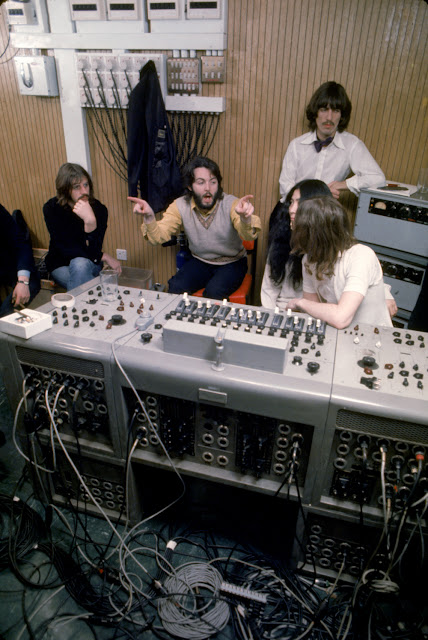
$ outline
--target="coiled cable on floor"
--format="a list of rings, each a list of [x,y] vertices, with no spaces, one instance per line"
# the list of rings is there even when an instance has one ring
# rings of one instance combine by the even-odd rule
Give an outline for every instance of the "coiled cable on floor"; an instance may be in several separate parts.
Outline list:
[[[164,627],[171,635],[189,640],[203,640],[219,632],[227,625],[230,615],[229,605],[220,597],[220,589],[222,582],[222,577],[219,571],[213,566],[197,562],[183,565],[177,570],[176,575],[168,577],[163,586],[168,595],[165,599],[161,599],[158,604],[158,613]]]

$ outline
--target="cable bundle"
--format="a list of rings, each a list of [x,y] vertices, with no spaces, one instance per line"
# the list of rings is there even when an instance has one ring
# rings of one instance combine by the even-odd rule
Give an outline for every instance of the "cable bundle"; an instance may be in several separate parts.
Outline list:
[[[164,588],[170,595],[158,603],[158,613],[164,627],[171,635],[189,640],[201,640],[208,638],[221,630],[227,625],[230,613],[229,606],[224,600],[220,599],[220,589],[222,582],[222,578],[218,570],[206,563],[188,563],[180,567],[174,575],[169,577],[164,584]]]

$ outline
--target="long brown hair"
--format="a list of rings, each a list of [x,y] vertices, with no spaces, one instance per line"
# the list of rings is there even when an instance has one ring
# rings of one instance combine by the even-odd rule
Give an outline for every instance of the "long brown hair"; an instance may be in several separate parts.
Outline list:
[[[348,127],[352,109],[352,104],[343,86],[333,81],[329,81],[322,84],[315,92],[312,96],[306,110],[306,116],[308,120],[310,129],[314,131],[316,128],[316,118],[320,109],[329,107],[333,109],[340,109],[341,115],[338,127],[338,132],[342,132]]]
[[[347,213],[340,203],[332,197],[326,196],[306,200],[300,204],[297,211],[291,240],[292,252],[298,254],[306,254],[308,263],[307,268],[309,273],[312,273],[310,264],[314,266],[317,279],[321,280],[324,276],[331,277],[334,272],[334,267],[340,253],[348,249],[358,241],[352,235],[350,222]]]
[[[64,163],[59,169],[56,179],[56,187],[58,203],[62,206],[66,206],[69,202],[73,185],[85,178],[88,182],[90,189],[89,199],[93,200],[93,185],[91,177],[83,167],[74,163]]]

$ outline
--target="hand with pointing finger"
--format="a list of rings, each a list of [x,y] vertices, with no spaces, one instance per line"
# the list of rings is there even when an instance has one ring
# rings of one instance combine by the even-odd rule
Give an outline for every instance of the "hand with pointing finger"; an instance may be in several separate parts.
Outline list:
[[[246,195],[240,199],[234,211],[240,216],[242,221],[248,224],[251,222],[251,217],[254,212],[254,206],[249,200],[253,198],[253,195]]]
[[[137,215],[142,215],[144,223],[148,224],[155,220],[155,215],[153,210],[147,202],[141,198],[128,196],[128,200],[134,203],[133,213]]]

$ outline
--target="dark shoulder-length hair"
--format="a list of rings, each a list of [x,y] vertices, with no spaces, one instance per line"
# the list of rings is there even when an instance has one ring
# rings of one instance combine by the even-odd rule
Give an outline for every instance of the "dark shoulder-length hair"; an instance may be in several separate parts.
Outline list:
[[[316,128],[316,120],[319,109],[328,107],[329,106],[333,109],[340,109],[341,115],[338,127],[339,132],[343,131],[348,127],[352,109],[352,104],[343,86],[333,81],[328,81],[320,86],[315,92],[311,98],[306,110],[306,116],[309,123],[309,127],[313,132]]]
[[[284,202],[278,202],[271,215],[269,223],[268,250],[268,256],[267,260],[270,267],[270,277],[278,287],[283,281],[287,272],[287,276],[294,289],[300,288],[302,280],[302,256],[291,253],[291,233],[289,211],[290,202],[296,189],[300,191],[300,202],[312,197],[332,196],[328,186],[322,181],[314,179],[309,179],[298,182],[289,192]]]
[[[195,170],[198,168],[205,168],[209,170],[218,181],[218,196],[219,200],[223,196],[222,181],[222,176],[219,167],[215,161],[203,156],[197,156],[187,163],[184,168],[182,173],[183,179],[183,184],[185,191],[184,197],[189,200],[190,200],[192,193],[192,186],[195,180]]]
[[[318,197],[304,201],[300,204],[295,219],[292,240],[292,252],[299,255],[306,254],[308,271],[312,274],[314,268],[317,279],[321,280],[324,276],[331,277],[334,273],[334,266],[340,254],[354,245],[357,241],[352,234],[351,226],[347,212],[339,202],[333,197]]]
[[[80,165],[73,163],[65,163],[59,168],[56,180],[56,189],[58,202],[62,206],[68,205],[71,196],[71,192],[73,185],[82,181],[82,179],[87,179],[90,188],[90,192],[89,196],[90,200],[93,199],[93,183],[91,178],[87,171]]]

